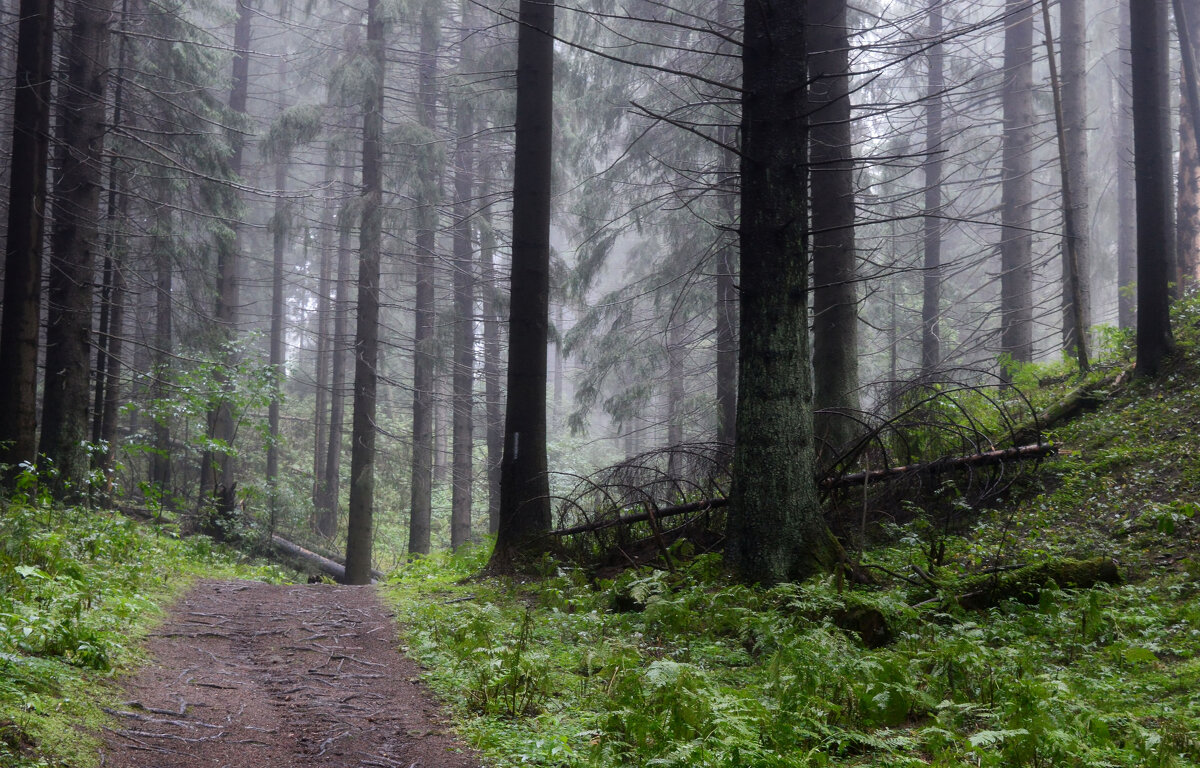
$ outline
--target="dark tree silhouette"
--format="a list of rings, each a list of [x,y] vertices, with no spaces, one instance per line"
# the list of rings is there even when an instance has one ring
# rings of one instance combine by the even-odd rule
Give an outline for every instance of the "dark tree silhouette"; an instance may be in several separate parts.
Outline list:
[[[1134,159],[1135,166],[1137,231],[1137,373],[1148,376],[1156,375],[1173,348],[1169,314],[1169,293],[1174,237],[1170,218],[1172,173],[1169,122],[1168,0],[1130,0],[1131,81],[1133,94]]]
[[[514,173],[512,253],[505,437],[501,470],[501,499],[497,540],[490,565],[494,569],[507,570],[546,546],[545,535],[551,525],[546,446],[547,349],[548,339],[552,135],[553,121],[553,39],[555,3],[542,0],[521,0],[519,16]]]

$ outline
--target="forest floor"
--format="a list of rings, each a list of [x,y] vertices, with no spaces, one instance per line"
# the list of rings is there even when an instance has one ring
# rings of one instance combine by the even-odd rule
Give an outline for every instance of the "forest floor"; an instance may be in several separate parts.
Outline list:
[[[380,768],[469,768],[481,761],[452,737],[414,663],[395,651],[395,626],[371,588],[321,585],[274,585],[245,581],[201,581],[172,609],[164,623],[151,633],[148,644],[149,662],[123,683],[125,705],[111,712],[117,722],[104,730],[101,765],[119,768],[164,768],[205,765],[254,768],[274,766],[376,766]]]

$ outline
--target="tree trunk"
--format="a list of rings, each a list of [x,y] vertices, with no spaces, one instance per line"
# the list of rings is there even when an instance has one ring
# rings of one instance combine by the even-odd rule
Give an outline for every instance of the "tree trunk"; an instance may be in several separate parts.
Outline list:
[[[349,297],[350,285],[350,268],[354,255],[351,248],[352,226],[345,208],[338,215],[338,249],[337,288],[332,345],[332,369],[330,377],[330,397],[329,438],[325,462],[322,499],[318,509],[318,533],[331,539],[337,531],[337,511],[340,494],[340,473],[345,400],[345,375],[348,351],[351,346],[347,334],[351,305]],[[354,183],[354,169],[348,156],[343,171],[343,187],[350,190]]]
[[[473,423],[475,351],[474,317],[475,313],[474,274],[471,233],[471,217],[474,189],[474,116],[469,94],[464,94],[457,105],[455,158],[453,251],[454,265],[453,287],[454,303],[453,426],[453,455],[451,545],[454,549],[470,541],[471,533],[474,427]],[[460,70],[468,77],[474,70],[473,58],[468,52],[470,43],[469,2],[462,3],[462,35],[460,39]]]
[[[1132,85],[1137,227],[1137,373],[1152,377],[1159,372],[1164,359],[1173,349],[1169,315],[1169,282],[1173,262],[1173,230],[1170,219],[1171,189],[1171,150],[1169,138],[1169,102],[1168,27],[1167,0],[1130,0]]]
[[[1088,170],[1087,31],[1086,0],[1062,0],[1060,8],[1061,19],[1062,75],[1060,83],[1063,139],[1067,184],[1070,194],[1069,206],[1064,204],[1063,280],[1063,347],[1069,352],[1087,349],[1087,333],[1091,323],[1091,274]],[[1084,326],[1077,339],[1076,327],[1081,318]],[[1046,34],[1049,41],[1051,32],[1047,28]]]
[[[235,434],[235,427],[232,406],[225,397],[208,413],[208,435],[213,442],[222,447],[206,454],[202,461],[201,494],[206,495],[205,504],[230,497],[235,484],[236,462],[231,450]],[[226,344],[231,344],[236,334],[236,313],[239,301],[238,279],[241,245],[240,224],[236,220],[229,222],[229,231],[222,232],[216,236],[217,262],[215,320]],[[234,56],[232,64],[232,84],[229,102],[229,110],[244,116],[247,110],[251,34],[254,11],[250,6],[251,0],[237,0],[238,13],[234,33]],[[240,177],[243,169],[244,136],[236,130],[229,133],[231,151],[229,170],[234,179]],[[218,369],[216,385],[228,391],[233,387],[225,371]],[[232,348],[228,346],[224,351],[227,367],[231,369],[237,365]]]
[[[789,0],[751,0],[746,4],[743,58],[740,254],[741,278],[738,428],[725,559],[744,581],[768,584],[805,577],[835,562],[838,548],[822,520],[814,477],[815,464],[808,322],[805,146],[807,138],[804,4]]]
[[[1133,150],[1133,119],[1131,89],[1128,77],[1131,70],[1129,0],[1122,0],[1119,11],[1118,76],[1115,86],[1116,102],[1114,106],[1117,161],[1117,188],[1119,219],[1118,224],[1117,263],[1118,321],[1120,329],[1133,329],[1136,324],[1136,207]]]
[[[284,372],[283,336],[284,306],[284,259],[288,226],[286,220],[288,213],[284,193],[286,189],[288,159],[284,156],[275,161],[275,197],[274,212],[269,226],[272,236],[272,282],[269,351],[269,362],[272,377],[270,402],[268,409],[269,435],[266,460],[266,480],[268,488],[271,529],[272,534],[278,511],[278,488],[280,428],[280,409]]]
[[[436,356],[434,278],[438,190],[441,177],[434,158],[433,143],[419,149],[418,170],[415,302],[411,491],[411,508],[409,549],[410,553],[429,554],[431,547],[431,528],[433,467],[434,368]],[[418,59],[418,108],[420,124],[432,135],[436,128],[437,94],[436,90],[438,31],[437,0],[425,0],[420,10],[420,51]]]
[[[59,135],[48,285],[45,374],[43,396],[43,422],[39,451],[58,470],[52,485],[58,497],[74,499],[86,494],[86,479],[90,463],[88,452],[93,293],[96,248],[100,245],[98,224],[100,193],[102,187],[109,43],[113,0],[96,0],[73,4],[71,30],[65,43],[66,75],[64,86],[59,92]]]
[[[152,360],[151,398],[156,403],[153,433],[154,450],[151,457],[150,480],[157,489],[160,501],[167,502],[171,492],[171,443],[170,426],[165,405],[169,395],[168,381],[170,376],[173,341],[172,316],[173,234],[173,218],[169,185],[165,180],[155,184],[157,203],[154,208],[154,233],[152,241],[156,272],[155,283],[155,327]]]
[[[738,258],[736,237],[733,232],[719,231],[720,244],[715,250],[715,304],[717,441],[732,444],[736,436],[737,330],[738,296],[735,282]],[[717,190],[720,200],[721,224],[731,229],[736,225],[738,213],[738,156],[735,150],[738,140],[738,125],[726,122],[718,130],[719,140],[723,146],[720,150],[720,173]],[[718,8],[718,23],[722,30],[731,27],[731,2],[722,0]],[[724,40],[720,47],[724,53],[730,53],[725,47]]]
[[[313,444],[313,478],[312,495],[315,514],[312,522],[317,535],[323,535],[321,515],[323,510],[325,487],[324,466],[328,450],[328,414],[330,395],[330,371],[335,344],[329,339],[332,317],[333,265],[335,258],[333,243],[335,208],[333,185],[337,159],[336,148],[332,142],[327,147],[324,174],[325,195],[318,244],[320,260],[317,295],[317,322],[315,360],[316,374],[314,399],[315,429]]]
[[[1176,23],[1184,53],[1182,57],[1179,132],[1179,161],[1177,211],[1177,247],[1180,275],[1185,285],[1200,282],[1200,149],[1197,144],[1197,115],[1200,111],[1200,104],[1195,103],[1197,73],[1195,60],[1197,43],[1200,39],[1200,8],[1184,6],[1182,2],[1176,0]]]
[[[548,334],[552,140],[553,130],[553,40],[555,4],[552,0],[521,0],[519,14],[513,208],[513,220],[507,391],[504,446],[501,470],[501,501],[496,545],[489,565],[496,570],[506,570],[545,550],[548,543],[544,537],[551,524],[546,445],[547,344]]]
[[[499,523],[501,464],[504,441],[503,407],[500,380],[500,342],[501,324],[498,297],[499,293],[498,276],[495,266],[496,242],[490,205],[485,205],[481,211],[480,244],[480,283],[482,287],[484,376],[485,394],[486,445],[487,449],[488,529],[493,536],[497,533]],[[484,161],[479,187],[481,199],[490,194],[493,160]]]
[[[120,375],[124,330],[126,283],[124,271],[127,237],[123,229],[128,218],[130,197],[127,187],[128,180],[116,155],[109,157],[109,182],[106,203],[107,232],[105,236],[105,255],[101,313],[96,361],[96,376],[94,392],[92,442],[105,447],[95,458],[95,468],[109,478],[105,490],[106,498],[111,498],[111,473],[115,462],[117,409],[120,401]],[[118,129],[124,124],[124,80],[127,63],[128,40],[125,33],[128,16],[128,0],[122,0],[120,13],[116,77],[113,99],[112,127]]]
[[[854,440],[858,421],[852,417],[859,410],[858,385],[858,318],[857,313],[854,172],[851,130],[851,104],[849,90],[849,50],[846,0],[807,0],[807,36],[809,79],[809,158],[811,193],[814,389],[815,426],[818,452],[821,462],[831,462]]]
[[[1001,230],[1001,350],[1017,362],[1031,362],[1033,355],[1032,315],[1033,283],[1031,217],[1032,207],[1033,95],[1033,10],[1028,0],[1007,0],[1008,22],[1005,28],[1004,62]]]
[[[374,480],[380,262],[382,223],[383,110],[386,58],[379,0],[367,0],[367,53],[372,66],[371,79],[363,105],[362,214],[360,236],[357,325],[354,348],[355,354],[354,400],[349,511],[346,558],[346,581],[351,584],[369,584],[372,558],[372,528]]]
[[[1082,236],[1077,228],[1081,223],[1078,218],[1074,183],[1078,180],[1070,162],[1078,157],[1070,142],[1087,141],[1082,135],[1070,136],[1065,116],[1064,99],[1053,42],[1052,27],[1048,0],[1041,0],[1044,34],[1054,110],[1061,183],[1061,204],[1063,220],[1062,256],[1063,270],[1063,309],[1071,318],[1070,323],[1064,322],[1064,348],[1076,357],[1080,370],[1086,373],[1090,368],[1087,349],[1086,283],[1078,252],[1081,241],[1086,245],[1086,232]],[[1082,64],[1077,75],[1081,80],[1084,76]],[[1079,120],[1085,122],[1084,116],[1076,115]],[[1086,164],[1086,144],[1083,159]],[[1081,135],[1083,127],[1076,126]]]
[[[32,464],[36,459],[37,399],[37,370],[40,322],[43,231],[46,206],[54,18],[54,0],[21,0],[19,13],[9,192],[5,252],[4,293],[0,321],[0,404],[0,465],[6,466],[9,479],[23,461]]]
[[[928,52],[928,71],[925,114],[926,122],[926,155],[924,165],[924,202],[922,326],[922,371],[929,374],[941,364],[940,304],[941,300],[941,252],[943,223],[941,217],[941,185],[943,169],[943,127],[944,53],[942,45],[937,42],[942,36],[943,24],[942,0],[931,0],[928,11],[929,36],[932,44]]]

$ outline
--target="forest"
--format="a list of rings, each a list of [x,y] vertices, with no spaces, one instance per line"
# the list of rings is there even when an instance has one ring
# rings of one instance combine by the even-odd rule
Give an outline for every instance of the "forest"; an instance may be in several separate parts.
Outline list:
[[[1200,9],[1193,0],[289,0],[0,0],[0,203],[5,221],[0,326],[0,766],[161,766],[1169,766],[1200,765],[1200,442],[1200,295]]]

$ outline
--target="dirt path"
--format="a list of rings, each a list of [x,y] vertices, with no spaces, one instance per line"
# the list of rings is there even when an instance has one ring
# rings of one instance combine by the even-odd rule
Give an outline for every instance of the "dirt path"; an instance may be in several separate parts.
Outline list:
[[[200,582],[176,608],[150,640],[151,662],[125,684],[127,704],[116,714],[119,725],[104,733],[103,765],[107,768],[162,768],[216,766],[223,768],[282,768],[286,766],[367,766],[383,768],[476,768],[481,761],[448,735],[428,691],[417,681],[419,669],[395,650],[394,629],[389,616],[368,587],[272,586],[253,582]]]

